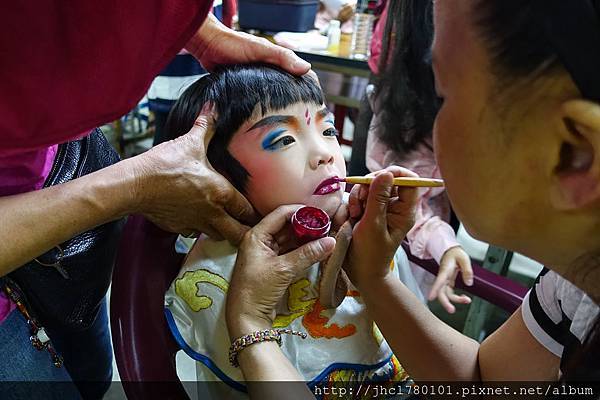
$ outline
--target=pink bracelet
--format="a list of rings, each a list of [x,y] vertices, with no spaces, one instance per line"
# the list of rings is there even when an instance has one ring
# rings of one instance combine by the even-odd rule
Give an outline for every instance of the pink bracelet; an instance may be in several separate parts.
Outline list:
[[[229,349],[229,360],[232,366],[237,367],[239,366],[237,359],[239,352],[245,348],[255,343],[270,341],[276,341],[280,347],[282,343],[281,338],[281,334],[286,334],[297,335],[306,340],[307,334],[302,332],[296,331],[289,329],[267,329],[269,330],[258,331],[238,338],[233,341]]]

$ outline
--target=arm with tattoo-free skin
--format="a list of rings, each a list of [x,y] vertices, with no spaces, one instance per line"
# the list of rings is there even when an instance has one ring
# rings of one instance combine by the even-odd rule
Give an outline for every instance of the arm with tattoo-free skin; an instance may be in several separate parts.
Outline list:
[[[347,271],[353,283],[358,287],[370,313],[403,366],[414,379],[424,381],[445,380],[553,380],[557,378],[559,359],[536,341],[526,328],[519,310],[500,328],[481,344],[463,335],[440,320],[423,304],[396,278],[390,272],[389,265],[395,251],[411,226],[414,217],[411,213],[416,199],[416,189],[391,187],[393,176],[412,176],[411,172],[399,167],[391,167],[374,175],[378,177],[369,187],[354,187],[350,197],[350,216],[359,220],[355,226],[353,234],[353,244],[349,258],[350,265]]]

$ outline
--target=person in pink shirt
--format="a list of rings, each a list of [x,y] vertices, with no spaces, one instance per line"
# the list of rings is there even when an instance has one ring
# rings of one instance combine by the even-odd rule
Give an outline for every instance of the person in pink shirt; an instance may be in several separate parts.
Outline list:
[[[70,159],[55,158],[61,147],[94,137],[103,140],[101,133],[92,129],[126,114],[145,93],[154,77],[184,47],[209,70],[218,65],[237,62],[270,62],[296,74],[308,73],[310,65],[287,50],[250,36],[227,29],[208,13],[213,2],[192,0],[160,1],[98,2],[86,0],[67,5],[45,2],[28,3],[10,2],[4,5],[0,18],[0,49],[4,55],[0,70],[1,91],[0,100],[0,236],[0,282],[30,262],[76,236],[132,213],[142,214],[165,230],[194,236],[201,232],[237,243],[256,218],[252,207],[225,179],[214,171],[206,160],[205,149],[213,128],[210,110],[204,110],[189,133],[178,139],[158,146],[146,153],[60,184],[46,182],[52,170]],[[0,377],[1,381],[76,381],[77,385],[0,385],[0,399],[39,398],[101,398],[110,383],[112,357],[105,304],[90,328],[82,332],[68,332],[61,336],[48,331],[52,343],[64,343],[65,356],[63,365],[55,364],[48,352],[34,349],[35,339],[43,343],[42,350],[50,348],[46,332],[33,329],[28,311],[15,305],[15,292],[3,283],[0,298]],[[101,382],[93,391],[86,391],[80,380]],[[23,293],[27,297],[35,297],[35,293]]]
[[[378,171],[392,165],[399,165],[416,172],[419,176],[441,178],[434,156],[431,136],[433,123],[439,104],[435,91],[429,53],[433,34],[433,25],[431,13],[431,3],[427,1],[412,4],[393,1],[387,4],[383,15],[388,15],[388,6],[391,7],[384,30],[381,23],[377,26],[372,46],[383,50],[377,53],[380,75],[375,87],[369,86],[367,92],[374,113],[368,135],[366,153],[366,166],[371,171]],[[451,210],[444,188],[420,188],[419,201],[416,208],[416,223],[406,236],[412,253],[419,258],[434,258],[441,267],[436,278],[416,265],[412,265],[413,273],[419,282],[422,290],[430,300],[437,298],[445,309],[452,314],[455,310],[453,303],[469,304],[469,296],[455,294],[453,288],[458,272],[462,271],[462,278],[467,285],[472,284],[472,270],[469,258],[457,241],[453,228],[449,225]],[[402,5],[416,8],[409,11],[402,9]],[[409,14],[412,18],[403,18]]]

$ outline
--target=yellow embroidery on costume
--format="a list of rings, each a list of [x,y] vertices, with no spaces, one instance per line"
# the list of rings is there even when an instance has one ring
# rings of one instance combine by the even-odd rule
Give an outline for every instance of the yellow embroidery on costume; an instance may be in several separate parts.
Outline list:
[[[381,345],[384,339],[384,337],[378,327],[374,321],[372,324],[372,334],[378,346],[382,346]]]
[[[395,266],[394,260],[392,259],[390,263],[390,270],[393,271]]]
[[[206,283],[214,285],[225,293],[228,291],[228,282],[221,276],[205,269],[202,269],[194,271],[188,271],[183,274],[183,276],[175,281],[175,291],[180,298],[184,300],[189,307],[195,312],[211,307],[213,301],[210,297],[203,295],[198,295],[198,283]]]
[[[316,298],[311,298],[305,301],[305,297],[309,294],[306,288],[310,286],[310,280],[303,278],[289,286],[288,304],[288,308],[291,314],[283,315],[277,315],[273,324],[273,328],[283,328],[288,326],[296,319],[303,316],[311,310],[311,307],[316,300]]]

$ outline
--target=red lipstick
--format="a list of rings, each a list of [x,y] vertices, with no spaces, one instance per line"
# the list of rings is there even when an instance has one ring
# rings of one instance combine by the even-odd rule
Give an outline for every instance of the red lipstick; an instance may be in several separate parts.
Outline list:
[[[326,195],[337,191],[341,188],[339,183],[341,180],[339,177],[335,176],[324,180],[318,185],[313,194],[316,195]]]
[[[327,235],[331,226],[331,222],[327,213],[321,209],[315,207],[305,206],[300,208],[292,215],[291,220],[293,231],[299,243],[302,244],[321,238]]]

